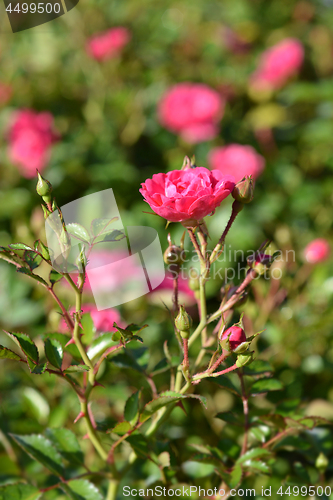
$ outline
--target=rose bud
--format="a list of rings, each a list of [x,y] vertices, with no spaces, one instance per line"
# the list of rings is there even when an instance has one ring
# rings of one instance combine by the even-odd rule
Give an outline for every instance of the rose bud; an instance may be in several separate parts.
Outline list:
[[[253,200],[254,192],[254,186],[252,176],[246,176],[240,181],[236,184],[232,192],[232,195],[234,199],[240,202],[245,204],[249,203]]]
[[[249,351],[251,352],[239,354],[237,358],[236,363],[237,367],[240,368],[246,366],[250,364],[254,361],[254,353],[253,351]]]
[[[247,339],[244,331],[241,327],[237,326],[233,326],[224,331],[221,338],[221,346],[225,349],[232,352],[233,351],[239,347],[244,341],[245,343]]]
[[[38,178],[37,187],[36,185],[36,190],[39,196],[41,196],[43,199],[47,204],[51,203],[51,197],[52,187],[51,183],[42,177],[39,172],[37,172]]]
[[[247,262],[249,266],[257,271],[257,272],[259,276],[264,274],[271,266],[274,261],[275,255],[271,255],[262,253],[258,253],[254,256],[252,256],[248,258]]]
[[[315,463],[316,468],[318,469],[320,473],[324,474],[329,464],[329,461],[325,454],[321,452],[318,456]]]
[[[182,338],[187,339],[189,338],[191,325],[192,325],[192,319],[188,313],[185,310],[184,306],[181,305],[179,309],[179,313],[175,319],[175,324],[176,328],[180,331]]]
[[[165,251],[163,256],[165,264],[169,265],[171,264],[175,264],[180,266],[184,261],[184,250],[179,247],[175,245],[170,245]]]

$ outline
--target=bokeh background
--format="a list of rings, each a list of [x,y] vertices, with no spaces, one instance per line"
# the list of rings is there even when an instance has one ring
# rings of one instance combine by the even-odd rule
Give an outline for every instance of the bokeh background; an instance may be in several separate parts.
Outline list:
[[[258,357],[270,362],[284,388],[266,397],[255,397],[254,408],[286,401],[285,412],[301,411],[333,419],[332,369],[333,365],[333,264],[331,258],[315,263],[307,262],[303,251],[308,243],[320,237],[332,244],[333,158],[333,5],[331,1],[225,0],[103,1],[81,0],[75,9],[51,23],[11,35],[4,17],[0,33],[0,245],[23,241],[29,244],[43,236],[44,221],[36,188],[35,169],[23,168],[11,153],[16,138],[12,128],[20,111],[48,112],[50,136],[46,152],[29,152],[32,156],[46,153],[40,168],[52,185],[59,206],[91,193],[112,187],[125,225],[147,225],[158,229],[163,249],[167,247],[165,220],[151,215],[139,192],[140,184],[153,174],[181,168],[185,155],[195,155],[197,165],[207,167],[209,153],[214,148],[233,143],[252,146],[265,160],[265,169],[256,180],[254,201],[240,213],[227,239],[228,249],[256,250],[265,239],[272,240],[271,250],[294,251],[277,265],[282,272],[281,280],[257,280],[247,303],[242,308],[249,333],[265,328],[257,345]],[[29,376],[26,369],[9,362],[1,363],[1,427],[3,432],[41,432],[45,426],[72,426],[79,406],[71,394],[53,380]],[[226,106],[215,138],[191,144],[162,125],[157,114],[158,104],[170,87],[181,82],[203,83],[216,90]],[[60,316],[42,288],[16,273],[14,267],[0,261],[0,322],[3,329],[27,332],[37,339],[40,334],[57,331]],[[191,457],[190,443],[214,442],[233,438],[222,422],[212,417],[218,412],[237,408],[240,403],[228,392],[213,383],[204,382],[201,389],[208,398],[208,411],[195,404],[188,418],[178,408],[169,422],[167,434],[177,448],[183,442],[183,460]],[[161,359],[164,339],[176,347],[169,313],[155,293],[119,307],[122,322],[149,323],[144,339],[146,361],[151,367]],[[317,478],[314,460],[321,450],[329,457],[333,449],[330,431],[322,427],[295,443],[289,442],[289,455],[283,447],[271,473],[276,485],[284,478]],[[258,67],[262,52],[290,37],[297,39],[304,49],[304,62],[279,88],[262,91],[251,88],[251,76]],[[96,390],[96,420],[109,427],[119,418],[128,395],[146,383],[130,370],[107,364],[101,379],[106,388]],[[109,57],[97,58],[88,49],[92,36],[118,26],[128,29],[129,39]],[[13,457],[7,459],[8,446],[4,440],[0,449],[1,474],[15,476],[24,461],[29,473],[41,474],[40,466],[24,456],[18,465]],[[231,201],[226,200],[212,218],[207,218],[212,244],[219,238],[230,213]],[[182,471],[201,484],[210,484],[212,470],[203,465]],[[210,312],[218,305],[218,291],[224,283],[218,277],[208,284]],[[168,229],[176,243],[181,239],[182,228],[173,223]],[[64,286],[60,293],[68,307],[74,305],[69,290]],[[143,475],[154,481],[154,465],[147,463]],[[245,266],[241,256],[219,266]],[[333,461],[326,476],[332,485]],[[268,483],[264,475],[258,479],[260,485]],[[295,462],[304,465],[305,470],[295,467]],[[160,385],[168,383],[161,375]]]

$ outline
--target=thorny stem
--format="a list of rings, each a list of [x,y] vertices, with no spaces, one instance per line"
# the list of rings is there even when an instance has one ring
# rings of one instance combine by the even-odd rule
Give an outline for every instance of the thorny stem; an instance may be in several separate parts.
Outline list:
[[[233,203],[232,208],[232,212],[226,227],[225,228],[220,238],[211,255],[210,260],[211,265],[218,258],[220,254],[220,250],[223,249],[224,242],[227,235],[236,217],[241,210],[242,204],[241,204],[235,200]]]
[[[52,287],[47,287],[48,290],[59,306],[64,316],[66,322],[71,331],[75,330],[74,329],[74,324],[70,315],[54,291]]]
[[[198,382],[202,379],[204,378],[213,377],[214,378],[225,374],[235,370],[238,368],[236,362],[235,364],[228,368],[219,372],[211,373],[203,372],[193,376],[192,379],[193,382]]]
[[[190,228],[188,228],[188,233],[192,243],[199,258],[200,262],[205,264],[205,260],[198,243],[194,230]]]
[[[243,373],[243,369],[238,370],[238,375],[240,380],[242,396],[243,407],[244,417],[244,431],[245,429],[243,443],[240,455],[241,456],[245,454],[247,449],[248,436],[249,424],[249,415],[248,398],[245,387]]]

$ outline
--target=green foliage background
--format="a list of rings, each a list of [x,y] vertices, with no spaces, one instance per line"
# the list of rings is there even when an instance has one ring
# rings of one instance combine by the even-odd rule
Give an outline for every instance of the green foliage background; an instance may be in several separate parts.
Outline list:
[[[333,419],[332,369],[333,365],[333,265],[331,260],[304,270],[303,249],[315,237],[326,237],[332,244],[333,140],[333,12],[331,2],[319,1],[238,0],[128,1],[82,0],[74,10],[51,24],[10,35],[4,18],[1,29],[1,81],[9,83],[13,89],[12,100],[0,109],[0,245],[7,245],[15,241],[31,243],[43,234],[43,220],[34,180],[25,180],[8,160],[6,134],[12,111],[24,107],[51,111],[62,139],[54,146],[50,162],[43,175],[52,182],[59,206],[93,192],[112,187],[125,225],[146,225],[159,229],[162,245],[167,246],[163,220],[145,213],[147,207],[138,191],[141,182],[155,173],[180,168],[185,154],[196,154],[196,164],[207,166],[207,154],[212,147],[233,142],[252,145],[266,158],[266,169],[256,183],[255,199],[239,216],[226,241],[233,249],[256,250],[264,239],[272,239],[274,248],[294,251],[294,257],[283,266],[281,289],[285,291],[285,300],[269,314],[267,300],[270,284],[264,280],[255,283],[256,292],[244,307],[249,324],[257,330],[266,328],[257,345],[258,357],[270,362],[284,388],[252,399],[254,415],[277,404],[283,415],[308,414]],[[30,375],[25,367],[7,361],[0,364],[1,409],[0,414],[0,481],[14,480],[25,468],[25,477],[45,481],[43,467],[15,448],[15,454],[3,435],[7,433],[23,434],[44,432],[45,428],[66,426],[73,429],[78,406],[69,391],[50,376],[45,378]],[[213,141],[189,147],[159,125],[156,115],[156,104],[168,86],[180,81],[202,82],[219,89],[233,89],[221,125],[220,136]],[[202,382],[202,391],[209,401],[206,411],[196,402],[187,403],[188,416],[177,407],[164,430],[172,445],[162,441],[160,451],[170,450],[173,465],[189,461],[193,453],[190,445],[216,445],[232,458],[236,453],[237,428],[213,418],[219,412],[240,409],[238,400],[224,388],[211,382]],[[2,328],[28,332],[38,342],[39,336],[55,330],[59,317],[50,298],[6,263],[0,262],[0,320]],[[316,484],[320,479],[313,462],[322,450],[330,460],[325,481],[333,487],[332,436],[327,427],[288,438],[272,465],[272,478],[260,474],[248,484],[253,487],[271,484],[277,488],[283,481]],[[288,36],[296,37],[304,44],[306,56],[300,75],[265,102],[249,97],[248,80],[262,50]],[[126,399],[142,386],[147,398],[149,390],[144,378],[130,370],[107,362],[100,381],[104,386],[96,390],[93,408],[101,428],[112,428],[121,417]],[[143,298],[120,307],[121,314],[126,322],[149,323],[149,328],[143,333],[146,361],[152,367],[163,357],[162,346],[165,339],[172,343],[172,327],[168,313],[163,307]],[[86,39],[93,34],[119,24],[130,28],[133,38],[120,57],[103,63],[90,59],[85,52]],[[184,483],[188,476],[201,486],[212,487],[212,466],[187,462],[179,474]],[[230,53],[223,40],[222,31],[225,26],[232,27],[249,45],[249,50],[241,54]],[[212,241],[218,239],[227,220],[231,204],[227,201],[208,222]],[[152,483],[158,480],[158,471],[150,461],[138,464],[127,479],[128,484],[142,478]],[[273,147],[265,149],[258,139],[258,129],[272,128]],[[222,284],[218,279],[210,285],[210,311],[217,305],[215,295]],[[170,233],[178,242],[182,231],[172,224]],[[58,490],[43,494],[44,499],[62,498]],[[66,288],[62,294],[67,305],[72,305],[70,293]],[[251,439],[260,441],[265,430],[263,425]],[[82,447],[88,449],[90,445],[83,440]],[[168,383],[161,375],[161,385]]]

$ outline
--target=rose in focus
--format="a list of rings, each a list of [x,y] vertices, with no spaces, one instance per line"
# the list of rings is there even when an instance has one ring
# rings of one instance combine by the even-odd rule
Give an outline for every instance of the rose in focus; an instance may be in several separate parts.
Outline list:
[[[253,147],[247,145],[231,144],[229,145],[215,148],[210,151],[208,158],[208,162],[211,169],[220,170],[225,175],[231,175],[235,177],[235,182],[239,182],[243,177],[252,175],[253,179],[256,179],[263,171],[265,167],[265,161],[264,157],[257,153]]]
[[[165,93],[158,105],[158,117],[162,126],[176,134],[179,134],[187,143],[197,143],[213,139],[218,135],[218,122],[222,119],[224,108],[224,101],[219,93],[204,84],[188,83],[186,82],[175,85]]]
[[[220,171],[216,170],[211,171],[203,167],[198,167],[185,170],[176,170],[166,173],[161,173],[153,175],[152,179],[147,179],[142,185],[140,191],[146,201],[154,212],[164,218],[172,222],[195,221],[199,221],[204,217],[212,213],[232,191],[235,184],[234,177],[227,175],[223,175]]]
[[[86,46],[87,53],[93,58],[100,61],[110,59],[115,57],[119,55],[124,47],[130,42],[131,36],[129,30],[124,27],[116,27],[94,36],[89,39]]]
[[[37,175],[36,170],[42,171],[46,166],[49,160],[51,145],[59,138],[53,131],[54,120],[53,116],[47,112],[38,113],[33,110],[28,109],[24,109],[16,113],[12,124],[9,131],[9,147],[8,152],[11,162],[17,166],[24,177],[31,178]]]
[[[274,90],[280,89],[289,79],[291,77],[297,74],[303,62],[304,56],[304,50],[302,45],[297,39],[291,38],[287,38],[265,51],[261,56],[258,68],[251,77],[249,85],[257,91]]]

